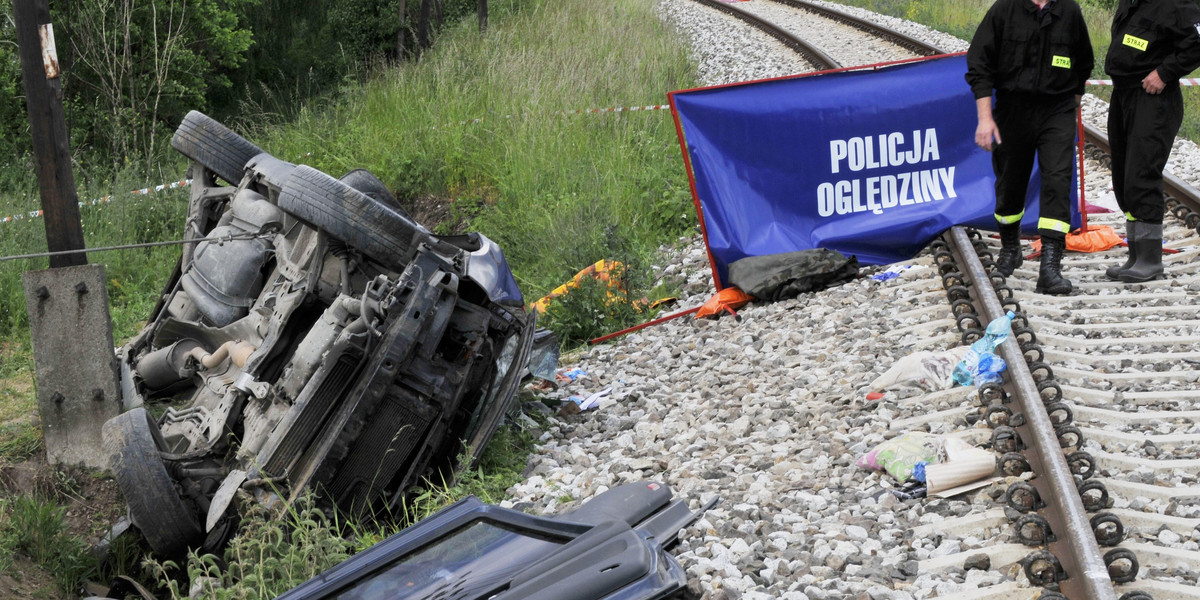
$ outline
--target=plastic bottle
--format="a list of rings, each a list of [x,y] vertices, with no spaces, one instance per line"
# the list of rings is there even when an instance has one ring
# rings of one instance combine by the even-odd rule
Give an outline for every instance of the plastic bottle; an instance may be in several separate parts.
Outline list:
[[[994,354],[994,350],[1011,335],[1011,322],[1015,316],[1015,312],[1009,311],[1004,315],[995,319],[988,325],[982,338],[973,343],[964,357],[956,366],[952,374],[953,380],[961,386],[973,385],[978,377],[981,383],[989,381],[999,381],[1001,372],[1006,369],[1006,365],[1002,359]]]
[[[980,385],[991,382],[1000,383],[1002,380],[1002,373],[1006,370],[1007,365],[1004,359],[993,353],[989,352],[981,356],[978,365],[974,378],[975,382]]]

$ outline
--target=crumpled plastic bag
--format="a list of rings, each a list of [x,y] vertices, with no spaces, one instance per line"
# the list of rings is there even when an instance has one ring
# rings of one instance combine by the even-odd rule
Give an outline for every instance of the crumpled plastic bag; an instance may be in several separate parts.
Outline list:
[[[871,279],[878,282],[883,282],[895,279],[907,279],[911,277],[910,273],[917,273],[929,267],[923,265],[907,264],[901,265],[893,265],[878,274],[871,276]]]
[[[928,392],[949,389],[954,385],[952,375],[956,366],[967,353],[968,347],[964,346],[942,351],[918,351],[899,360],[886,372],[870,383],[872,391],[882,391],[893,387],[912,386]]]
[[[1003,315],[992,320],[986,328],[983,336],[970,345],[961,362],[957,365],[952,373],[952,379],[957,383],[964,386],[977,385],[1002,381],[1002,374],[1007,368],[1006,362],[994,353],[995,349],[1012,335],[1012,321],[1016,314],[1011,310]]]
[[[883,442],[859,459],[855,464],[860,467],[885,471],[901,483],[913,478],[919,468],[931,463],[936,463],[942,450],[942,441],[940,436],[921,432],[909,432]]]

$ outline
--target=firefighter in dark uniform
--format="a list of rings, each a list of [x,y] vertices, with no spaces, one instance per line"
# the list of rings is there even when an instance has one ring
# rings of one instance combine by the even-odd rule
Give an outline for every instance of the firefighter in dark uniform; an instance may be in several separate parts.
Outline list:
[[[1105,68],[1115,85],[1109,109],[1108,132],[1111,149],[1113,186],[1118,204],[1125,214],[1129,257],[1124,264],[1107,268],[1108,278],[1129,282],[1141,282],[1163,277],[1162,250],[1164,205],[1162,173],[1183,117],[1182,95],[1178,79],[1200,66],[1200,11],[1192,0],[1120,0],[1114,16],[1111,44],[1106,57]]]
[[[996,202],[995,214],[1002,243],[996,263],[997,270],[1007,278],[1022,262],[1020,239],[1020,226],[1035,153],[1042,178],[1038,227],[1042,242],[1042,255],[1036,292],[1051,294],[1068,294],[1073,286],[1061,273],[1061,262],[1070,225],[1070,184],[1074,166],[1075,112],[1094,63],[1093,51],[1080,8],[1074,0],[996,0],[976,31],[967,54],[968,70],[965,77],[976,97],[978,120],[975,143],[993,154]],[[992,104],[993,90],[996,96],[994,112]]]

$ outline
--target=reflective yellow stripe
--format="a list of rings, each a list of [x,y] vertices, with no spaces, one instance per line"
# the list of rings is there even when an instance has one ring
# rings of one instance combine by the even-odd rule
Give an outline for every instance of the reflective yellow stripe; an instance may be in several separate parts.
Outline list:
[[[1128,221],[1133,222],[1131,221],[1136,221],[1136,219],[1131,213],[1127,212],[1124,213]]]
[[[997,213],[993,215],[999,224],[1011,224],[1020,222],[1024,215],[1024,211],[1015,215],[1007,216],[1003,216]]]
[[[1062,68],[1071,68],[1071,60],[1069,57],[1054,55],[1052,58],[1052,66]]]
[[[1149,43],[1148,41],[1128,34],[1126,34],[1122,40],[1122,44],[1140,51],[1146,51]]]
[[[1038,228],[1061,232],[1062,233],[1068,233],[1070,230],[1070,224],[1067,222],[1043,217],[1038,220]]]

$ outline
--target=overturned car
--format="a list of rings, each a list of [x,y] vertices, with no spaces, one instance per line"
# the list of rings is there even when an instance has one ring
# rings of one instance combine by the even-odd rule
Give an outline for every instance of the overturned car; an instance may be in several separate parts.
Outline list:
[[[397,504],[414,482],[472,462],[492,436],[513,398],[528,357],[535,325],[499,247],[482,235],[437,236],[412,220],[378,178],[359,169],[338,180],[316,169],[278,159],[203,114],[192,111],[176,131],[171,145],[191,160],[192,185],[182,257],[146,327],[119,351],[122,393],[129,410],[104,424],[104,442],[131,519],[157,553],[171,555],[189,547],[218,545],[232,530],[236,519],[228,509],[238,489],[290,499],[311,489],[343,510],[359,514]]]

